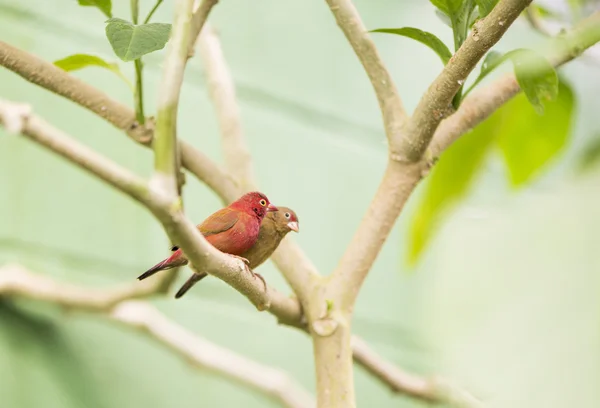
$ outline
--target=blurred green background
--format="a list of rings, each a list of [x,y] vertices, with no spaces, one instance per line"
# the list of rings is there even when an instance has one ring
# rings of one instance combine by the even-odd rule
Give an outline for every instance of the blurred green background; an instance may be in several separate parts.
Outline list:
[[[573,62],[561,71],[572,86],[577,102],[568,143],[540,175],[521,189],[512,189],[500,156],[494,151],[483,165],[469,194],[449,211],[416,267],[407,266],[408,228],[426,183],[418,188],[373,267],[358,301],[353,329],[386,358],[413,372],[443,375],[486,400],[493,407],[597,407],[600,402],[600,303],[597,295],[600,282],[597,232],[600,227],[600,169],[576,170],[589,141],[599,133],[600,65]],[[222,0],[211,15],[236,82],[245,131],[261,188],[274,203],[292,207],[301,217],[301,233],[293,236],[323,273],[328,273],[337,263],[373,196],[386,162],[387,149],[378,108],[370,83],[324,2]],[[278,404],[259,394],[236,386],[215,375],[194,368],[144,336],[107,322],[101,316],[67,315],[44,304],[0,299],[0,406],[9,408],[208,407],[274,407]],[[169,244],[158,223],[136,203],[28,141],[0,132],[0,263],[17,262],[59,280],[100,288],[130,281],[166,254]],[[242,296],[220,281],[210,277],[181,300],[165,299],[154,302],[165,314],[200,335],[258,361],[285,370],[312,392],[315,386],[310,338],[276,323],[270,315],[257,312]],[[94,53],[116,61],[104,34],[105,17],[94,8],[80,8],[74,0],[0,0],[0,39],[51,61],[76,53]],[[153,155],[92,114],[25,81],[5,69],[0,69],[0,97],[32,103],[36,112],[82,142],[146,177],[152,172]],[[410,112],[441,66],[436,55],[418,43],[396,36],[373,36]],[[179,135],[220,162],[220,142],[213,109],[208,98],[198,57],[188,65],[180,108]],[[435,15],[429,1],[356,0],[368,29],[414,25],[432,32],[450,45],[452,34]],[[392,393],[388,388],[356,368],[358,406],[415,407],[427,405]],[[222,206],[214,194],[190,176],[184,194],[187,215],[197,223]],[[73,73],[125,103],[133,102],[128,87],[108,71],[92,68]],[[496,47],[502,51],[539,45],[542,39],[520,18]],[[152,114],[164,51],[145,56],[145,94],[147,114]],[[259,270],[274,287],[288,289],[270,262]],[[166,2],[153,21],[171,22],[172,3]],[[114,2],[113,15],[129,18],[129,2]],[[132,78],[132,65],[121,63],[122,70]],[[141,0],[144,15],[154,2]]]

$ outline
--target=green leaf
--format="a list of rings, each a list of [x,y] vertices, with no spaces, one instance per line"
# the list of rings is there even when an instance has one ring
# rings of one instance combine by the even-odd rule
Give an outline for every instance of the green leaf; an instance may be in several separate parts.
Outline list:
[[[472,20],[472,15],[475,9],[475,5],[474,0],[429,0],[439,11],[447,16],[450,20],[451,26],[453,30],[455,52],[459,48],[466,39],[469,27],[469,24]]]
[[[408,263],[412,265],[417,262],[419,257],[433,236],[444,214],[461,198],[466,195],[492,146],[494,138],[498,132],[500,121],[499,115],[494,114],[471,132],[458,139],[441,157],[428,178],[423,197],[414,216],[411,221],[409,232]]]
[[[68,72],[82,69],[88,67],[92,67],[94,66],[104,68],[114,73],[127,83],[132,90],[132,85],[129,81],[123,74],[117,64],[108,62],[97,56],[88,54],[74,54],[54,62],[54,65]]]
[[[543,101],[555,99],[558,89],[558,78],[555,70],[551,64],[542,56],[531,50],[525,49],[517,49],[503,55],[495,51],[490,51],[483,61],[480,74],[469,88],[463,95],[463,99],[490,73],[504,62],[510,59],[513,63],[515,75],[518,82],[527,97],[538,113],[542,115],[544,108]]]
[[[445,66],[452,55],[452,54],[444,43],[437,37],[433,34],[416,28],[408,27],[402,27],[404,28],[390,29],[379,29],[373,30],[370,32],[381,33],[386,33],[399,35],[413,39],[427,46],[435,52],[439,56]]]
[[[498,2],[498,0],[475,0],[477,4],[479,10],[479,14],[481,18],[483,18],[489,14],[496,5]]]
[[[545,114],[541,115],[529,103],[524,95],[519,95],[502,109],[503,119],[501,126],[501,132],[498,142],[508,169],[509,178],[513,186],[520,186],[529,181],[541,171],[561,150],[565,145],[569,137],[575,103],[575,99],[572,89],[568,84],[561,82],[558,86],[558,95],[555,100],[546,104]]]
[[[580,156],[578,166],[578,171],[582,172],[586,171],[594,167],[600,163],[600,135],[596,135],[585,147],[582,155]]]
[[[436,16],[446,25],[451,28],[452,28],[452,24],[450,19],[448,16],[438,9],[436,9],[435,12]]]
[[[532,51],[531,50],[516,50],[510,53],[510,56],[514,66],[515,75],[518,83],[537,113],[541,115],[544,111],[544,102],[554,100],[558,93],[558,77],[554,68],[544,57]]]
[[[96,7],[104,13],[107,17],[112,18],[112,4],[111,0],[78,0],[79,5],[84,6],[91,6]]]
[[[155,23],[136,25],[124,20],[116,18],[112,18],[107,21],[106,31],[106,35],[116,55],[124,61],[131,61],[139,58],[144,55],[164,48],[169,39],[171,24]]]

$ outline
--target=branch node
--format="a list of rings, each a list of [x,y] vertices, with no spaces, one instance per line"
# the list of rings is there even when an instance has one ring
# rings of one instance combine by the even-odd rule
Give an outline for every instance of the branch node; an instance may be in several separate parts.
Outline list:
[[[3,123],[8,134],[15,135],[20,134],[26,125],[29,118],[32,112],[32,108],[29,104],[17,103],[9,103],[0,99],[0,106],[2,106],[2,116],[0,119],[0,123]]]
[[[329,317],[325,317],[327,318],[322,318],[315,321],[312,324],[313,331],[317,334],[322,337],[326,337],[330,336],[335,332],[339,325],[338,321]]]

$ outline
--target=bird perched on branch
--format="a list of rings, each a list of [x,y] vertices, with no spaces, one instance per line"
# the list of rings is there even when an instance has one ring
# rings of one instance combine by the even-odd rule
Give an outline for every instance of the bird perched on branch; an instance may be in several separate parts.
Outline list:
[[[299,221],[295,212],[289,208],[280,206],[278,211],[267,214],[261,225],[258,238],[254,246],[239,256],[249,260],[249,266],[252,270],[263,263],[271,256],[287,233],[291,231],[299,232]],[[176,294],[174,298],[181,298],[191,287],[208,275],[203,272],[201,273],[194,273],[182,286]]]
[[[248,260],[240,256],[253,247],[258,238],[261,224],[268,212],[277,212],[278,208],[271,204],[266,196],[259,192],[251,192],[245,194],[230,205],[212,214],[197,227],[209,243],[220,251],[241,259],[248,265]],[[151,276],[160,271],[186,265],[188,261],[182,250],[176,246],[172,247],[173,255],[158,263],[139,276],[137,280],[142,280]],[[259,276],[264,282],[263,277]]]

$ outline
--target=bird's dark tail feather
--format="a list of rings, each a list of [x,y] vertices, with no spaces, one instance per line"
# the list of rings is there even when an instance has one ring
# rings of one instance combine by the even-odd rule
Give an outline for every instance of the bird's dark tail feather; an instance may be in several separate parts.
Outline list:
[[[187,264],[187,260],[181,257],[180,250],[172,255],[168,258],[158,263],[136,278],[140,281],[149,277],[160,271],[170,269]]]
[[[198,282],[208,275],[205,273],[200,274],[196,273],[194,273],[182,286],[175,295],[175,298],[178,299],[182,297],[186,292]]]

